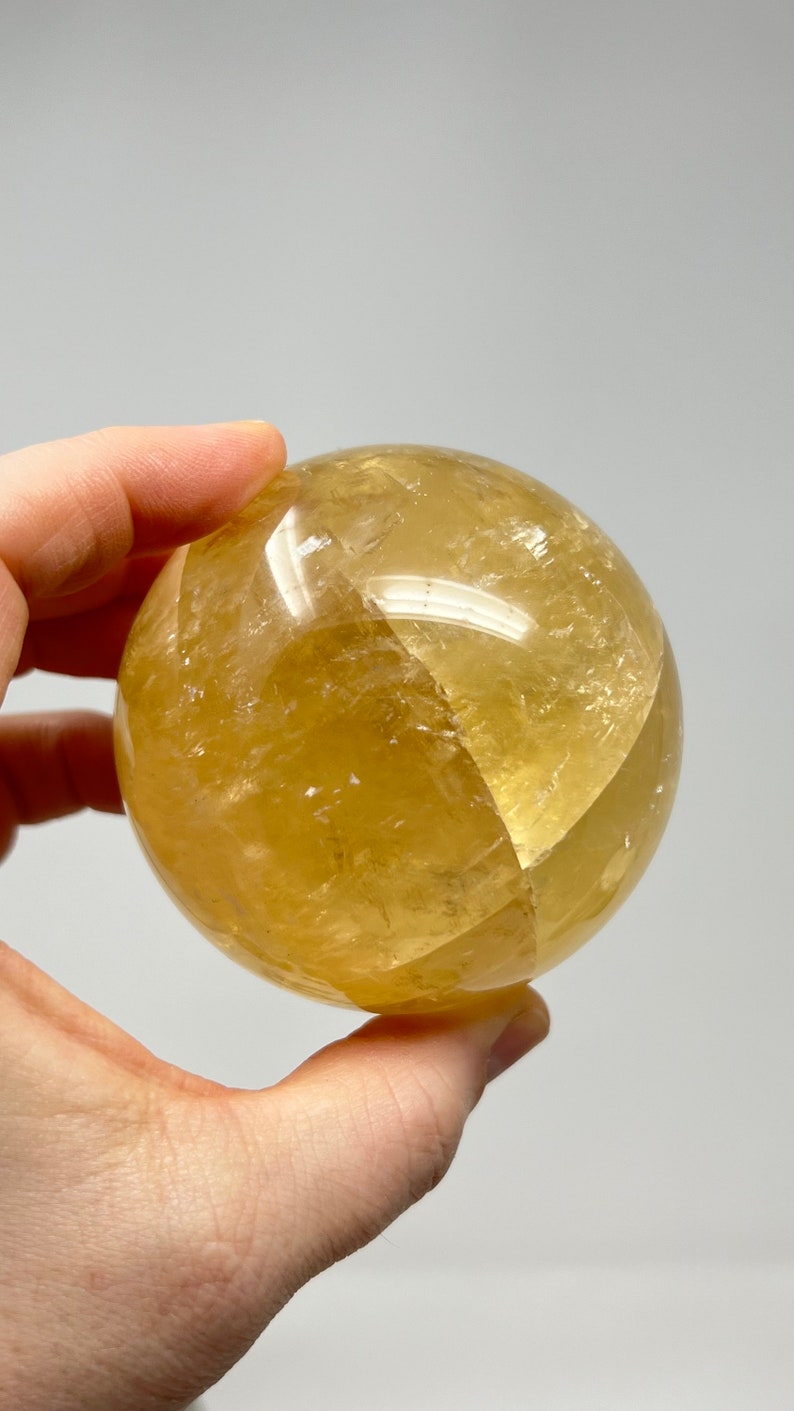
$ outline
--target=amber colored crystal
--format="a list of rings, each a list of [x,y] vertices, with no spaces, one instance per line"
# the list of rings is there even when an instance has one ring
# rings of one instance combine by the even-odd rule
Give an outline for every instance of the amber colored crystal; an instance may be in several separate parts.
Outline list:
[[[560,496],[519,472],[478,457],[426,447],[374,446],[325,456],[285,470],[245,512],[221,530],[174,556],[147,597],[133,628],[122,665],[116,719],[117,763],[127,809],[147,854],[163,882],[196,925],[229,954],[276,982],[315,997],[378,1011],[421,1011],[534,977],[586,941],[631,890],[659,842],[672,804],[681,751],[680,700],[674,661],[657,613],[634,571],[604,534]]]

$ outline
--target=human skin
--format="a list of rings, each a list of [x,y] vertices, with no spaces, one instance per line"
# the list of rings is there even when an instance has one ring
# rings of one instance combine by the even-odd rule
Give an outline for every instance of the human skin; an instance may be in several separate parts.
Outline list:
[[[546,1036],[549,1018],[541,997],[521,986],[446,1018],[377,1019],[315,1055],[282,1082],[258,1092],[225,1088],[161,1061],[10,948],[0,946],[0,1411],[156,1411],[184,1407],[229,1369],[300,1285],[371,1239],[440,1180],[453,1157],[466,1119],[487,1083]],[[0,700],[13,674],[34,668],[80,676],[114,676],[131,620],[149,583],[172,548],[215,528],[257,493],[285,463],[282,437],[266,423],[243,422],[190,428],[117,428],[15,452],[0,458]],[[0,715],[0,852],[9,852],[17,827],[89,808],[120,811],[109,719],[93,712],[55,712],[33,716]]]

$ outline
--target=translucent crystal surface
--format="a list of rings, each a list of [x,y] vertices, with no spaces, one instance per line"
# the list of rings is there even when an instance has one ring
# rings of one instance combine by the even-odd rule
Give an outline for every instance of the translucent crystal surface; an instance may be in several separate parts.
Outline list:
[[[477,457],[425,447],[380,445],[322,457],[285,470],[240,517],[212,536],[175,555],[151,591],[132,630],[122,667],[116,721],[117,766],[128,811],[153,866],[187,914],[217,945],[270,979],[316,997],[382,1011],[418,1011],[533,977],[584,943],[628,894],[655,849],[671,808],[680,760],[680,701],[674,662],[656,610],[631,567],[604,534],[564,499],[519,472]]]

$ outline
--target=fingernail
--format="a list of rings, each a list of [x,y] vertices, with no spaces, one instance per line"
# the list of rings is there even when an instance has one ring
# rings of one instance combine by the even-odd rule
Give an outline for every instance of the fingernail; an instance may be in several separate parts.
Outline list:
[[[533,996],[534,1004],[513,1017],[491,1048],[486,1069],[486,1084],[498,1077],[545,1039],[549,1031],[549,1016],[545,1005],[539,996]]]

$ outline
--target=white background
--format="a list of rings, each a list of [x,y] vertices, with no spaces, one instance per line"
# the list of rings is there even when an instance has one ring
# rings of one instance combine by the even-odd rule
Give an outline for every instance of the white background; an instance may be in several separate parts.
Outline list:
[[[496,1085],[470,1123],[459,1158],[442,1187],[373,1246],[299,1295],[240,1367],[206,1398],[209,1411],[417,1406],[420,1411],[666,1411],[671,1407],[774,1411],[794,1407],[794,1215],[791,887],[791,484],[794,294],[794,10],[789,2],[417,3],[7,4],[0,50],[0,450],[109,423],[269,418],[281,425],[294,458],[346,445],[395,439],[451,445],[510,462],[548,482],[593,516],[632,559],[665,617],[682,672],[687,732],[685,767],[673,823],[652,869],[624,910],[586,950],[540,983],[555,1018],[550,1042]],[[1,934],[163,1056],[224,1082],[267,1084],[356,1019],[267,987],[196,937],[149,875],[124,821],[86,817],[24,833],[1,879]],[[108,687],[30,678],[12,688],[11,706],[113,700]]]

